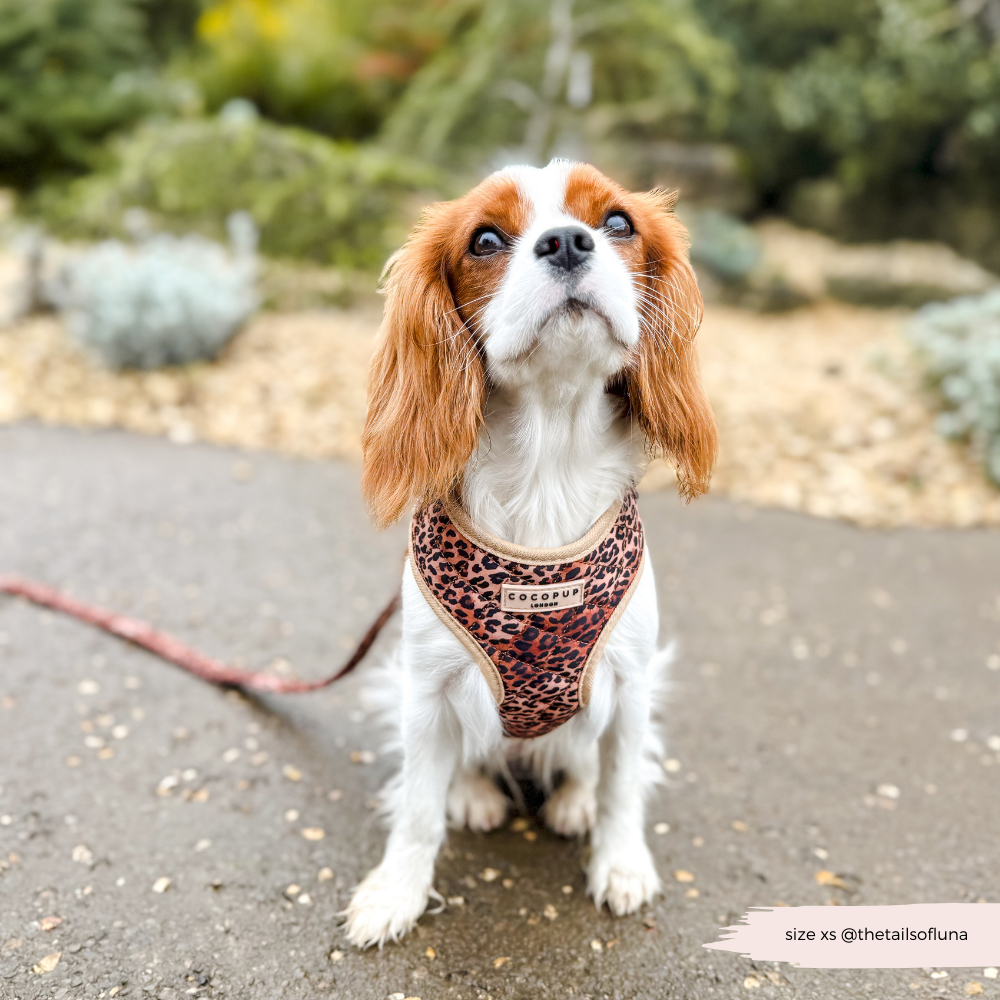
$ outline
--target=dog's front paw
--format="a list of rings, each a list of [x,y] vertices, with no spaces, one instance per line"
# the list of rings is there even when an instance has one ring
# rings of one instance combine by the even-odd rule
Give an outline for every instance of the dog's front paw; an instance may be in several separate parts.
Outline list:
[[[544,819],[547,826],[556,833],[566,837],[583,836],[592,828],[596,817],[596,801],[595,788],[591,785],[568,778],[550,795],[544,806]]]
[[[381,946],[388,940],[397,940],[410,931],[426,908],[431,885],[421,882],[417,884],[413,877],[385,871],[382,865],[371,871],[356,889],[345,912],[345,931],[349,941],[360,949],[375,945]]]
[[[588,890],[599,908],[605,901],[613,913],[618,916],[636,912],[644,904],[652,901],[661,892],[661,883],[651,855],[645,843],[639,843],[624,849],[595,851],[588,868]]]
[[[509,800],[494,783],[482,774],[456,774],[448,793],[447,802],[448,819],[452,826],[478,832],[487,832],[500,826],[506,818],[510,804]]]

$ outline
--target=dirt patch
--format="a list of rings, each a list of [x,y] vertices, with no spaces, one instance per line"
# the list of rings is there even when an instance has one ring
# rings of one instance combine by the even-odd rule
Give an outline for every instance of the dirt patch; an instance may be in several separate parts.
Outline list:
[[[713,490],[747,502],[848,519],[867,525],[951,525],[1000,524],[1000,495],[961,448],[945,441],[933,431],[934,403],[921,389],[920,375],[900,330],[906,312],[868,309],[829,302],[773,317],[710,305],[699,337],[705,381],[719,420],[722,447]],[[97,367],[68,340],[59,322],[50,316],[30,319],[0,333],[0,423],[27,418],[85,426],[119,426],[146,433],[166,434],[180,444],[199,439],[251,449],[270,449],[310,458],[359,457],[368,362],[378,323],[377,309],[262,314],[237,336],[218,362],[178,370],[116,374]],[[674,474],[663,462],[652,464],[643,485],[644,490],[671,488]]]

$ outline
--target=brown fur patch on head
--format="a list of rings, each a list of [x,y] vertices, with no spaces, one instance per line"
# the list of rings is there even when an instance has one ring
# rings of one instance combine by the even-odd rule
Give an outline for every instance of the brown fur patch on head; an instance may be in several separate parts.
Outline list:
[[[431,205],[407,243],[392,259],[386,269],[386,307],[370,371],[368,409],[362,440],[364,463],[362,487],[373,520],[380,529],[397,520],[412,499],[422,502],[448,494],[476,446],[485,400],[485,374],[476,339],[479,316],[506,272],[507,253],[478,258],[469,253],[470,240],[479,228],[493,227],[513,240],[526,226],[526,210],[514,181],[501,175],[489,178],[460,200]]]
[[[676,195],[660,191],[638,194],[628,193],[591,166],[577,164],[569,174],[565,202],[567,211],[596,230],[612,212],[622,212],[630,218],[635,232],[631,238],[611,240],[633,275],[639,306],[641,331],[639,342],[621,375],[630,411],[644,433],[650,453],[668,455],[677,465],[680,494],[688,499],[707,491],[717,455],[717,434],[713,413],[701,382],[694,339],[702,319],[703,303],[688,257],[688,234],[673,212]]]

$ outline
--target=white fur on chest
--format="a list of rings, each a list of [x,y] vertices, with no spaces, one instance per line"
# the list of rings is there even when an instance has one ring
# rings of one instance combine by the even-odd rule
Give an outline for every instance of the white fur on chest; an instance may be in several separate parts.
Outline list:
[[[642,441],[633,441],[630,425],[618,412],[619,401],[604,391],[613,358],[604,356],[604,331],[589,330],[593,317],[564,321],[565,329],[556,330],[521,364],[521,379],[491,392],[477,451],[466,467],[462,491],[463,503],[475,523],[512,543],[534,547],[553,547],[571,543],[582,536],[609,506],[635,482],[642,455]]]

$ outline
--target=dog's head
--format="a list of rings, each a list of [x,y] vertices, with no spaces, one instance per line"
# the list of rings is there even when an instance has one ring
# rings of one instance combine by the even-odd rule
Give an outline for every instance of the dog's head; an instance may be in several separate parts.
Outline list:
[[[395,520],[413,498],[424,500],[445,495],[455,484],[476,446],[489,387],[517,388],[533,381],[600,377],[641,429],[650,452],[668,454],[677,464],[682,493],[692,497],[706,491],[716,455],[715,424],[699,378],[693,340],[701,320],[702,302],[687,256],[687,234],[672,212],[673,198],[661,192],[630,194],[591,166],[555,161],[545,168],[511,167],[492,175],[461,199],[430,206],[409,241],[387,264],[385,315],[373,361],[364,437],[364,491],[375,522],[381,527]]]

